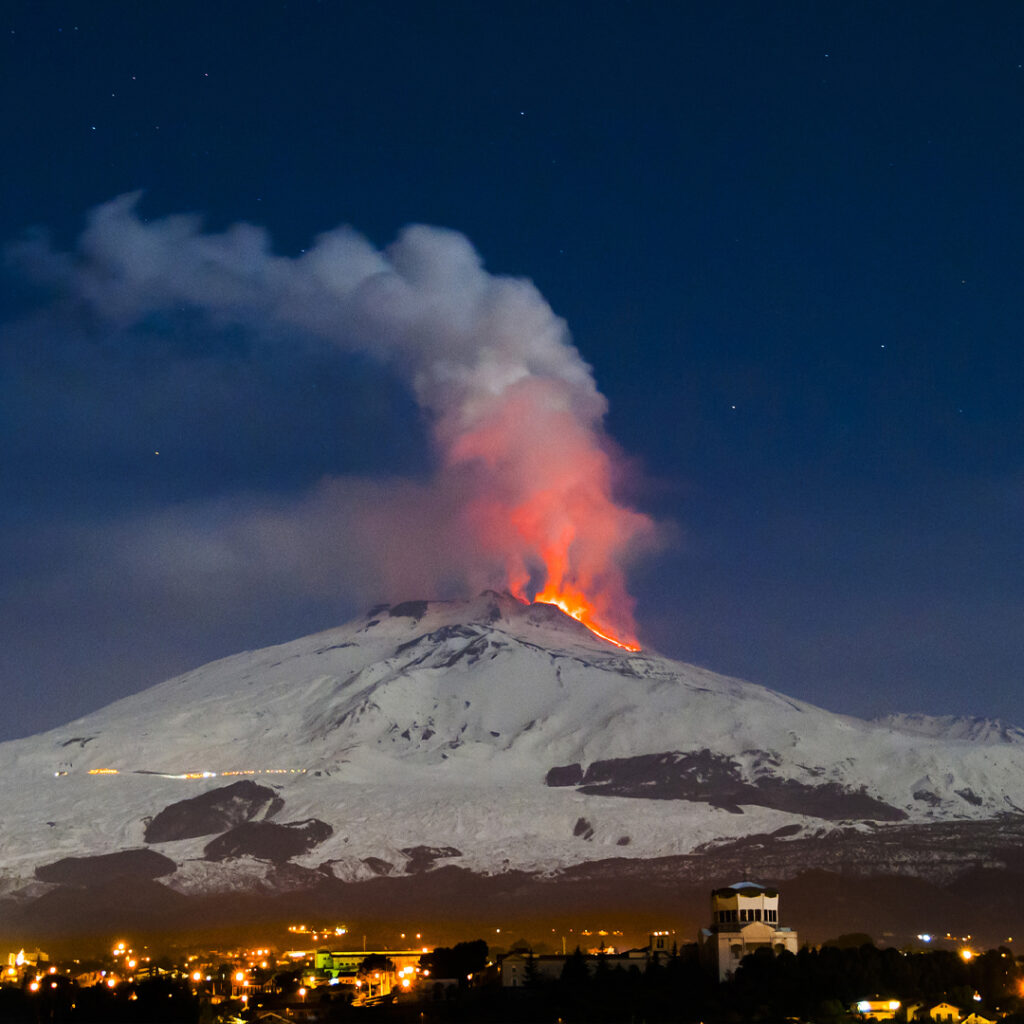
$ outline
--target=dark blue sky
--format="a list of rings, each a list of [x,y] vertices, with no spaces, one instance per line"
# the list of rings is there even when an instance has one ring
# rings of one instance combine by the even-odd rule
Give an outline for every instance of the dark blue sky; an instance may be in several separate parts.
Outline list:
[[[0,10],[0,124],[5,147],[0,239],[13,244],[42,227],[56,250],[72,251],[90,208],[138,188],[144,218],[198,212],[212,231],[242,220],[267,227],[280,254],[297,256],[319,233],[346,222],[382,247],[407,223],[439,224],[467,234],[493,273],[530,277],[568,326],[610,404],[607,430],[634,462],[627,500],[670,526],[670,544],[631,572],[642,638],[659,651],[865,717],[897,710],[1000,716],[1015,722],[1024,651],[1024,430],[1022,426],[1024,11],[1018,3],[393,3],[12,3]],[[386,367],[292,339],[273,344],[169,310],[131,333],[94,320],[33,280],[24,257],[12,256],[2,285],[0,346],[0,739],[36,731],[215,657],[329,627],[361,609],[351,586],[286,586],[257,563],[229,580],[213,553],[201,579],[133,556],[149,522],[202,524],[212,539],[240,501],[287,502],[325,477],[421,478],[432,455],[415,402]]]

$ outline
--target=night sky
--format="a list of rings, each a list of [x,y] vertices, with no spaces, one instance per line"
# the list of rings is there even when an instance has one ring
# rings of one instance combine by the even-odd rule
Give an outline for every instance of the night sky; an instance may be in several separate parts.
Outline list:
[[[436,453],[407,381],[394,365],[290,331],[208,316],[177,302],[119,322],[69,294],[53,267],[77,267],[90,211],[132,191],[143,222],[194,213],[210,233],[244,221],[267,229],[275,253],[297,260],[321,233],[347,223],[380,249],[411,223],[463,232],[493,274],[529,278],[564,321],[609,405],[604,427],[619,449],[621,501],[656,520],[660,541],[628,569],[641,641],[657,651],[865,718],[897,711],[995,716],[1017,722],[1024,647],[1022,332],[1024,321],[1024,8],[1019,3],[645,2],[18,2],[0,9],[0,126],[3,143],[0,237],[6,251],[0,308],[0,739],[45,729],[214,658],[326,629],[364,611],[374,587],[348,564],[323,491],[370,494],[383,510],[429,476]],[[276,530],[238,534],[256,513]]]

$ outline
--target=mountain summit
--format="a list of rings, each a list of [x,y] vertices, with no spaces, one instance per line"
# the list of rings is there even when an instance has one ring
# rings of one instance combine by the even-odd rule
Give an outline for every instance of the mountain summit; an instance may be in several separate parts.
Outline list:
[[[907,835],[907,830],[1016,819],[1024,813],[1024,745],[1013,727],[914,715],[873,723],[835,714],[776,692],[646,652],[627,652],[607,643],[555,607],[487,591],[469,602],[410,601],[377,607],[345,626],[292,642],[220,660],[141,692],[50,732],[0,745],[0,770],[5,780],[0,855],[0,895],[26,900],[59,885],[87,885],[98,877],[143,876],[184,894],[304,885],[321,878],[345,881],[417,873],[450,863],[484,876],[514,869],[544,875],[615,857],[631,863],[728,847],[753,835],[775,837],[776,844]]]

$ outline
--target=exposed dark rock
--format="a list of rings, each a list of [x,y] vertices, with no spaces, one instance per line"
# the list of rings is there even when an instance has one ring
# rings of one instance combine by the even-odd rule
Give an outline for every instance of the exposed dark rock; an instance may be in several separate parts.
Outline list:
[[[447,641],[463,639],[479,641],[486,647],[486,640],[482,638],[478,629],[471,625],[456,624],[441,627],[435,631],[418,636],[397,646],[394,652],[398,655],[422,646],[424,653],[420,659],[413,664],[420,664],[429,659],[429,663],[435,667],[448,667],[463,656],[469,645],[444,658],[438,658],[439,653],[438,648]]]
[[[305,821],[280,824],[263,821],[250,821],[239,825],[208,843],[204,850],[204,859],[211,861],[220,861],[246,856],[279,864],[306,853],[333,834],[333,827],[313,817]]]
[[[552,767],[548,772],[545,778],[545,784],[550,787],[573,786],[579,784],[583,778],[583,770],[579,762],[564,766]]]
[[[327,653],[331,651],[349,648],[356,645],[352,642],[348,641],[327,646],[316,650],[315,653],[319,655]]]
[[[443,863],[427,875],[396,874],[348,883],[311,870],[305,888],[297,887],[303,873],[290,865],[268,871],[268,881],[288,887],[278,892],[263,886],[223,896],[185,896],[156,881],[110,882],[92,889],[55,886],[35,899],[0,899],[0,920],[5,934],[41,936],[47,941],[87,935],[92,946],[112,935],[172,930],[190,943],[207,928],[209,945],[224,941],[225,929],[235,928],[238,943],[250,941],[253,930],[265,933],[268,921],[284,925],[298,918],[372,919],[402,931],[411,919],[439,921],[440,940],[450,945],[470,934],[484,934],[497,918],[517,933],[539,933],[553,918],[612,917],[638,933],[650,928],[650,919],[706,921],[709,889],[750,876],[782,891],[785,923],[799,929],[801,941],[819,942],[844,932],[864,931],[911,936],[920,929],[922,906],[955,934],[973,933],[979,945],[994,947],[1015,931],[1024,915],[1024,816],[1007,814],[995,819],[865,828],[826,828],[819,835],[785,839],[762,835],[756,847],[721,842],[702,853],[640,860],[624,856],[581,864],[549,876],[511,870],[483,876]]]
[[[401,852],[409,858],[405,868],[408,873],[417,873],[431,870],[438,860],[462,856],[461,851],[453,847],[433,847],[420,845],[414,847],[402,848]]]
[[[917,790],[912,793],[914,799],[928,804],[931,806],[937,806],[942,803],[942,799],[935,793],[925,790]]]
[[[802,830],[802,825],[794,823],[789,825],[784,825],[770,833],[771,839],[780,839],[798,835]]]
[[[383,876],[390,875],[394,869],[394,865],[387,861],[377,857],[370,856],[362,859],[362,862],[370,868],[375,874]]]
[[[760,806],[832,820],[864,819],[887,821],[905,820],[906,813],[869,795],[865,789],[849,790],[836,783],[810,784],[763,774],[750,782],[743,777],[740,765],[731,758],[706,749],[696,752],[670,752],[596,761],[587,768],[579,784],[580,791],[586,794],[651,799],[678,799],[705,803],[739,814],[743,805]],[[573,765],[552,769],[548,774],[548,785],[560,784],[550,781],[572,771]]]
[[[268,818],[279,812],[284,803],[273,790],[249,780],[242,780],[228,786],[206,792],[169,805],[152,819],[146,827],[144,837],[149,844],[217,834],[260,816]]]
[[[713,799],[708,800],[709,806],[736,815],[741,815],[744,813],[741,807],[736,803],[727,800]]]
[[[417,620],[423,616],[426,612],[428,607],[428,601],[424,600],[413,600],[400,603],[390,608],[388,614],[392,617],[409,617]]]
[[[501,620],[502,616],[502,611],[501,604],[502,596],[493,591],[489,590],[482,592],[481,596],[486,596],[491,598],[476,620],[488,624],[492,624]]]
[[[573,836],[587,840],[592,839],[594,832],[593,825],[584,817],[579,817],[575,825],[573,831]]]
[[[97,887],[116,880],[131,881],[155,878],[172,874],[176,871],[177,865],[173,860],[152,850],[143,848],[93,856],[64,858],[53,863],[36,867],[35,878],[45,882],[84,887]]]
[[[627,835],[623,835],[618,838],[615,845],[621,846],[625,846],[629,845],[631,841],[631,837]]]
[[[955,790],[956,794],[969,803],[975,806],[981,806],[984,802],[982,798],[976,794],[969,788],[963,788],[965,789]]]

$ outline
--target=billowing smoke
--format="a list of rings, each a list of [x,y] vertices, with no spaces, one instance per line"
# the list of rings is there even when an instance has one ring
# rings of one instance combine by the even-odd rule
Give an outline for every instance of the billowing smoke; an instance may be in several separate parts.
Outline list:
[[[632,604],[624,583],[624,566],[654,534],[650,519],[618,503],[613,494],[616,464],[602,424],[607,405],[565,327],[531,282],[488,274],[470,243],[457,232],[421,226],[408,227],[382,252],[347,227],[328,232],[296,259],[275,255],[262,228],[239,224],[220,234],[204,234],[197,218],[179,216],[145,222],[136,214],[137,195],[127,195],[95,209],[73,255],[40,254],[39,263],[62,292],[86,303],[100,317],[126,329],[162,309],[196,309],[214,325],[243,326],[266,337],[295,337],[296,329],[351,351],[373,354],[406,379],[425,414],[437,453],[437,475],[411,507],[409,487],[402,489],[402,513],[384,512],[380,493],[357,512],[348,504],[335,542],[339,547],[398,522],[407,538],[367,546],[378,552],[409,547],[406,523],[416,518],[415,536],[429,547],[431,534],[461,537],[462,557],[448,566],[432,565],[425,575],[459,574],[466,589],[493,586],[556,603],[603,632],[633,642]],[[401,574],[394,561],[378,572],[393,587]],[[404,564],[424,566],[425,560],[407,557]]]

